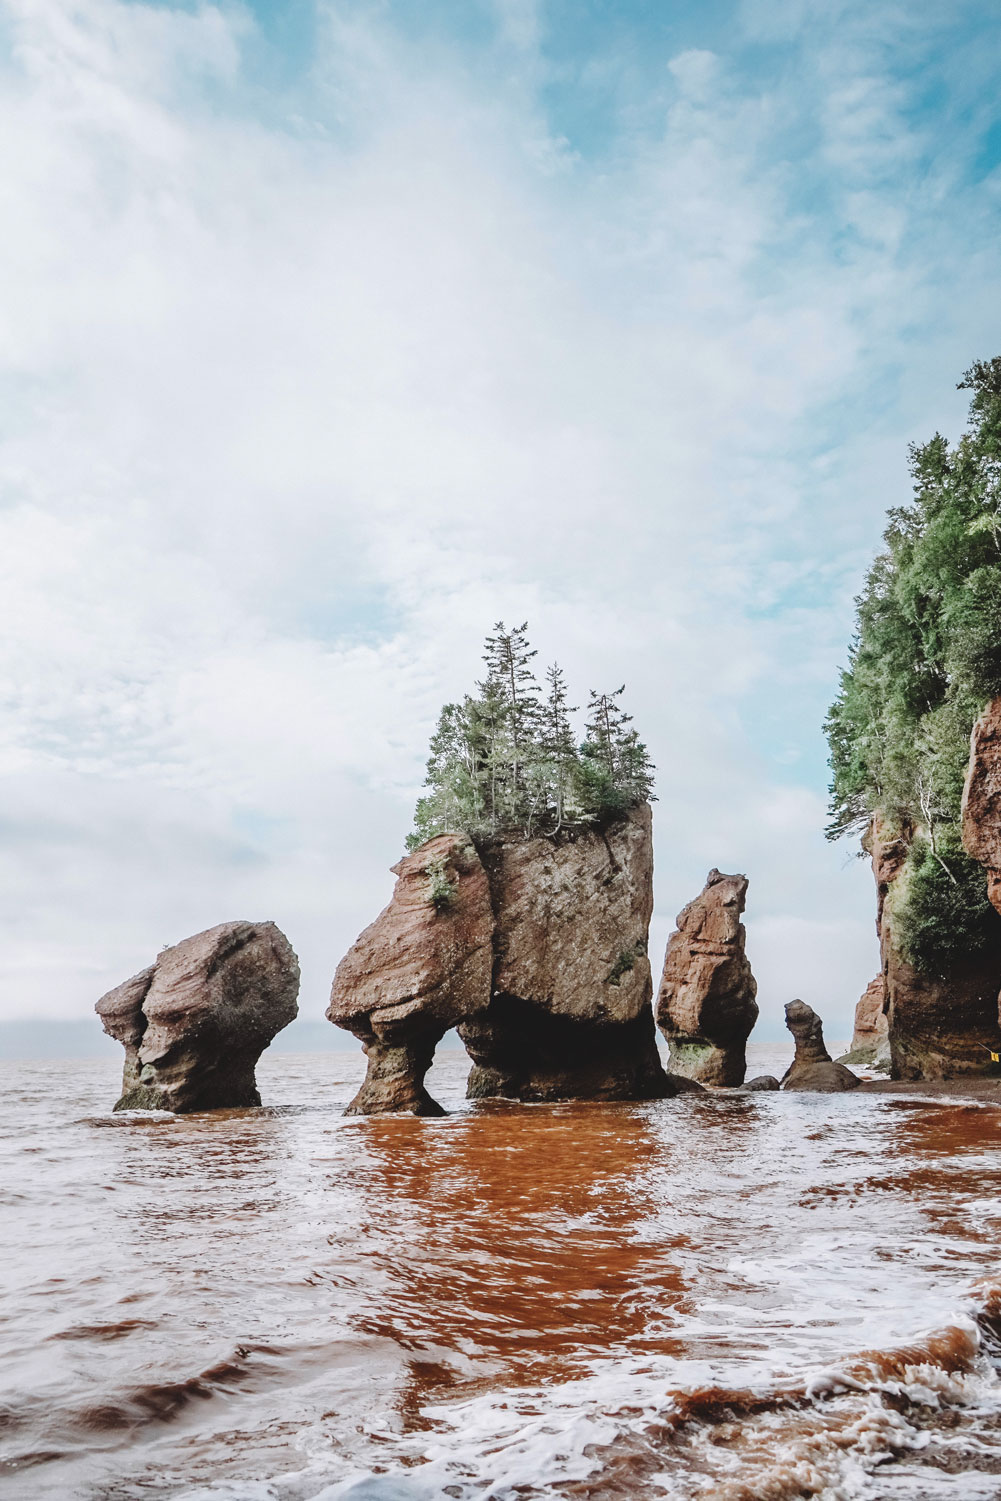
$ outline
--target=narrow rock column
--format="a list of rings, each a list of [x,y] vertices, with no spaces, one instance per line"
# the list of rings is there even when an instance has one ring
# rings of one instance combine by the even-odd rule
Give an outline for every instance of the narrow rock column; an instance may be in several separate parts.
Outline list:
[[[782,1081],[782,1087],[787,1090],[827,1092],[842,1092],[858,1087],[860,1080],[847,1067],[832,1060],[824,1042],[822,1021],[812,1008],[800,1000],[795,1000],[785,1006],[786,1024],[795,1039],[795,1056]]]
[[[740,919],[744,909],[748,880],[744,875],[725,875],[713,868],[701,895],[688,904],[678,916],[678,927],[669,939],[656,1009],[656,1022],[670,1044],[670,1071],[710,1085],[740,1086],[746,1073],[746,1043],[759,1013],[755,999],[757,987],[744,950],[746,932]]]

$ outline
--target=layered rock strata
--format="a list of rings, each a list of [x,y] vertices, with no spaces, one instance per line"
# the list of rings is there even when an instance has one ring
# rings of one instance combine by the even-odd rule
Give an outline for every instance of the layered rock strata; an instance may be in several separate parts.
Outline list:
[[[677,1092],[659,1063],[651,1007],[652,983],[646,948],[652,905],[651,809],[645,803],[604,828],[529,839],[514,835],[482,840],[477,850],[465,835],[444,835],[425,844],[394,868],[399,877],[393,899],[338,966],[327,1016],[362,1038],[368,1057],[368,1076],[350,1109],[355,1113],[439,1111],[422,1084],[436,1041],[455,1024],[472,1060],[468,1096],[528,1100],[653,1098]],[[433,889],[445,880],[453,895],[435,904]]]
[[[865,835],[877,888],[877,929],[880,942],[892,1077],[901,1080],[942,1079],[992,1071],[991,1052],[1001,1049],[1001,1035],[998,1024],[998,993],[1001,986],[1001,938],[977,954],[959,954],[950,961],[947,974],[937,975],[920,971],[905,958],[896,929],[895,911],[899,900],[905,893],[906,859],[914,831],[893,826],[877,814]]]
[[[289,942],[273,923],[230,922],[213,927],[161,952],[153,965],[104,995],[95,1006],[106,1032],[124,1045],[126,1053],[122,1095],[114,1109],[160,1109],[178,1112],[260,1105],[255,1073],[257,1060],[276,1034],[296,1018],[300,968]]]
[[[714,869],[709,873],[704,890],[677,916],[678,927],[669,939],[656,1009],[656,1022],[669,1042],[671,1071],[710,1085],[740,1086],[746,1071],[746,1043],[759,1013],[755,999],[757,987],[745,951],[745,929],[740,919],[744,909],[748,881],[744,875],[725,875]]]
[[[367,1077],[348,1109],[349,1114],[403,1112],[424,1116],[444,1113],[423,1086],[437,1043],[449,1028],[486,1010],[491,998],[494,918],[486,872],[470,839],[464,834],[445,834],[429,841],[392,868],[398,879],[390,903],[359,938],[336,969],[327,1018],[361,1038],[367,1058]]]
[[[971,737],[971,750],[962,798],[962,826],[964,847],[971,856],[985,867],[989,899],[1001,914],[1001,696],[994,699],[974,725]]]
[[[824,1043],[822,1021],[812,1008],[800,1000],[795,1000],[785,1006],[786,1024],[793,1036],[795,1043],[795,1057],[782,1080],[782,1089],[789,1090],[827,1092],[841,1092],[857,1088],[860,1081],[850,1069],[832,1059]]]

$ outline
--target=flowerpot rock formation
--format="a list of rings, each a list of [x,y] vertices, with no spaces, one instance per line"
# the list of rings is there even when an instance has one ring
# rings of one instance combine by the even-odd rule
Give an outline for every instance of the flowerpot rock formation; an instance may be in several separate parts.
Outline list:
[[[122,1095],[114,1109],[159,1109],[180,1112],[260,1105],[255,1075],[256,1062],[273,1037],[296,1017],[299,976],[298,958],[275,923],[223,923],[161,951],[153,965],[107,993],[95,1005],[105,1031],[124,1045],[126,1053]]]
[[[786,1024],[793,1036],[795,1043],[795,1054],[793,1062],[782,1079],[782,1088],[786,1090],[828,1092],[841,1092],[857,1088],[861,1081],[843,1064],[833,1061],[824,1043],[822,1021],[812,1008],[800,1000],[795,1000],[785,1006]]]
[[[992,1071],[991,1052],[1001,1048],[998,1020],[998,993],[1001,988],[1001,939],[979,954],[959,955],[950,961],[948,974],[928,974],[916,968],[904,957],[895,924],[896,883],[902,878],[913,832],[910,828],[898,828],[877,814],[873,819],[864,841],[871,855],[877,890],[877,923],[885,988],[892,1078],[904,1080],[938,1080]]]
[[[602,828],[537,838],[503,835],[474,842],[463,834],[448,834],[429,841],[393,867],[399,878],[391,902],[342,960],[335,975],[327,1017],[362,1038],[368,1057],[368,1077],[349,1109],[354,1113],[438,1113],[422,1082],[437,1042],[448,1028],[456,1025],[472,1062],[468,1096],[527,1100],[652,1098],[672,1096],[677,1088],[660,1066],[651,1011],[652,982],[646,948],[652,905],[652,840],[650,807],[643,803]]]
[[[1001,696],[994,699],[974,725],[971,737],[971,751],[962,799],[962,819],[963,841],[967,853],[985,867],[990,901],[1001,914]]]
[[[714,869],[709,873],[704,890],[678,914],[678,928],[669,939],[656,1009],[656,1022],[669,1042],[671,1071],[710,1085],[737,1086],[743,1084],[746,1068],[746,1043],[757,1017],[756,984],[744,950],[746,932],[741,921],[748,883],[744,875],[725,875]]]
[[[337,967],[326,1017],[361,1038],[367,1057],[367,1077],[348,1109],[349,1114],[404,1112],[420,1115],[442,1114],[442,1109],[424,1089],[423,1080],[442,1035],[460,1021],[486,1011],[491,995],[494,918],[486,872],[472,843],[466,834],[445,834],[427,842],[392,868],[398,879],[390,903],[360,937]]]

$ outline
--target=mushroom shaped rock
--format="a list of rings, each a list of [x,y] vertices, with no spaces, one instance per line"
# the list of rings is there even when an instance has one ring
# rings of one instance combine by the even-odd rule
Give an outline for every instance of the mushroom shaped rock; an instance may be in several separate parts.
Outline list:
[[[500,1097],[524,1100],[667,1098],[679,1091],[660,1066],[651,1007],[652,983],[646,943],[653,904],[652,812],[646,802],[601,827],[536,838],[503,834],[481,842],[480,851],[490,885],[496,917],[493,981],[489,1007],[459,1024],[459,1033],[473,1061],[467,1089],[470,1098]]]
[[[748,880],[744,875],[726,875],[713,868],[700,895],[687,905],[678,916],[678,928],[669,938],[656,1010],[657,1023],[670,1045],[670,1071],[711,1085],[740,1086],[746,1071],[746,1043],[759,1013],[755,999],[757,987],[744,950],[746,932],[740,919],[744,909]]]
[[[126,1047],[123,1092],[114,1109],[159,1109],[177,1112],[260,1105],[255,1075],[256,1062],[273,1037],[296,1017],[299,976],[298,960],[286,938],[274,923],[229,922],[216,926],[163,950],[153,965],[104,995],[95,1006],[105,1031]]]
[[[822,1021],[812,1008],[800,1000],[795,1000],[785,1006],[786,1024],[793,1036],[795,1043],[795,1056],[782,1081],[782,1088],[788,1090],[827,1092],[841,1092],[857,1088],[861,1082],[847,1067],[832,1060],[824,1042]]]
[[[349,1115],[403,1112],[430,1116],[444,1113],[422,1084],[438,1041],[450,1027],[485,1010],[490,1000],[494,919],[487,876],[474,846],[464,833],[437,835],[392,867],[397,880],[390,903],[363,932],[336,969],[327,1016],[330,1021],[353,1032],[362,1041],[367,1058],[367,1076],[348,1109]]]
[[[997,910],[1001,913],[1001,695],[992,701],[973,727],[970,756],[962,799],[962,822],[963,842],[967,853],[985,867],[989,898]]]

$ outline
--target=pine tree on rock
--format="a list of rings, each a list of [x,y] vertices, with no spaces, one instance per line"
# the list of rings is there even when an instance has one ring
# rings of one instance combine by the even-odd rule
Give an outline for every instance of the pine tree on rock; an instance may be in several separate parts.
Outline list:
[[[406,841],[411,849],[437,834],[461,829],[479,837],[518,829],[527,837],[537,834],[553,835],[568,827],[581,827],[623,815],[631,806],[653,797],[653,765],[620,702],[624,687],[609,695],[592,693],[585,741],[577,747],[564,672],[555,664],[546,673],[547,694],[543,699],[531,665],[537,653],[528,642],[527,623],[509,630],[499,621],[485,643],[486,677],[477,684],[478,695],[443,707],[431,742],[424,793],[417,803],[414,832]]]

